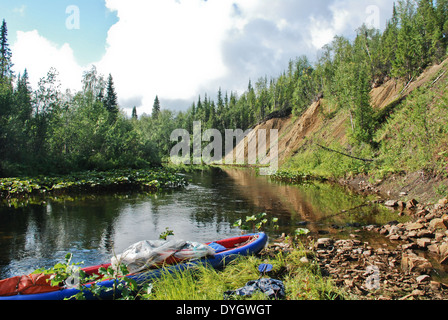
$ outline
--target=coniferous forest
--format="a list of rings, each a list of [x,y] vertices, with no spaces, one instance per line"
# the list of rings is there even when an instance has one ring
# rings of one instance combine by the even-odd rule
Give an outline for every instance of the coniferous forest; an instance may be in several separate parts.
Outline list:
[[[295,115],[301,115],[317,97],[325,97],[334,112],[341,109],[349,110],[351,124],[349,134],[354,144],[372,145],[377,118],[369,101],[369,90],[392,78],[400,78],[409,81],[418,76],[425,68],[446,58],[448,45],[448,0],[400,0],[394,6],[393,15],[382,32],[365,26],[360,26],[354,39],[338,36],[329,44],[323,47],[315,63],[305,56],[291,59],[284,72],[274,78],[262,77],[255,81],[249,80],[247,90],[243,93],[229,92],[217,87],[217,99],[212,99],[206,94],[198,97],[185,112],[175,112],[164,109],[159,97],[155,97],[152,115],[138,115],[135,107],[130,118],[118,106],[119,92],[115,91],[113,75],[100,75],[94,66],[83,75],[81,92],[62,92],[57,70],[51,69],[39,82],[36,88],[30,87],[27,69],[18,74],[13,73],[12,54],[8,40],[8,30],[6,20],[1,24],[0,45],[0,176],[64,173],[86,170],[106,170],[120,168],[143,168],[160,164],[167,157],[174,143],[169,141],[172,130],[183,128],[192,133],[193,121],[202,121],[202,129],[213,128],[220,130],[237,128],[247,130],[274,112],[291,112]]]

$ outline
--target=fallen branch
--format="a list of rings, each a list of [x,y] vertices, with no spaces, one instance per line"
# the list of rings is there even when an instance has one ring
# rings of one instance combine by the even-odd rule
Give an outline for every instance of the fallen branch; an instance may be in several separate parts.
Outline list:
[[[435,79],[431,85],[433,85],[440,80],[440,79],[444,74],[445,76],[446,71],[444,71],[436,80]]]
[[[402,95],[404,92],[410,85],[414,78],[414,76],[413,76],[403,89],[400,93],[399,96],[403,96]]]
[[[323,146],[319,144],[316,144],[320,147],[328,151],[332,152],[337,153],[344,156],[358,160],[366,162],[373,162],[376,160],[369,159],[365,159],[356,157],[340,152]]]

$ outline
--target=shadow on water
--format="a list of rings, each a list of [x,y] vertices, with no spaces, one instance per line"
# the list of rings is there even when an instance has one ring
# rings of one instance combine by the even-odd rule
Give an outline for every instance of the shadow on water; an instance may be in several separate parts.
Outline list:
[[[86,266],[103,263],[137,241],[157,239],[166,228],[173,230],[176,238],[204,242],[239,235],[241,230],[232,226],[236,220],[265,211],[270,218],[278,217],[280,230],[266,230],[272,239],[283,233],[290,233],[299,228],[308,228],[313,234],[350,234],[363,225],[380,224],[399,219],[396,214],[381,206],[368,203],[368,199],[349,192],[341,187],[325,184],[311,184],[299,186],[271,182],[265,177],[258,177],[252,170],[234,169],[214,169],[210,171],[188,173],[190,185],[184,189],[156,194],[133,193],[70,196],[25,201],[23,205],[14,207],[0,206],[0,278],[28,273],[42,267],[50,267],[63,259],[66,253],[73,253],[75,262],[84,261]]]

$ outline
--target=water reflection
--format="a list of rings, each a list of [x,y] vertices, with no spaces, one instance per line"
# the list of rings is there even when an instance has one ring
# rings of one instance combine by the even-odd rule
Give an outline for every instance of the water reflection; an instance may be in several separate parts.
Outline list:
[[[400,220],[405,221],[407,217],[398,217],[396,213],[380,205],[376,205],[371,202],[376,196],[363,197],[343,187],[326,183],[317,183],[302,185],[294,185],[272,182],[263,177],[259,177],[252,171],[234,169],[225,171],[234,182],[233,184],[241,196],[252,201],[257,211],[269,213],[270,216],[278,217],[283,231],[288,233],[293,231],[299,226],[305,226],[314,233],[337,232],[344,228],[375,224],[384,224],[392,220]]]
[[[281,232],[290,232],[306,223],[310,231],[334,230],[334,225],[345,226],[351,222],[366,224],[381,223],[396,219],[395,215],[376,207],[370,206],[348,211],[365,203],[365,199],[351,194],[340,188],[324,184],[304,186],[293,186],[269,182],[265,177],[258,177],[251,171],[238,169],[224,170],[217,169],[210,172],[188,174],[191,183],[186,189],[156,195],[138,194],[134,193],[113,195],[86,195],[72,198],[46,199],[44,203],[15,208],[0,205],[0,278],[31,272],[38,268],[52,266],[63,259],[66,253],[73,253],[75,262],[85,261],[85,266],[107,262],[114,253],[120,253],[130,245],[144,239],[156,239],[167,227],[173,230],[177,238],[201,242],[233,236],[241,232],[232,226],[235,221],[246,216],[264,212],[279,218],[280,229],[273,236]]]

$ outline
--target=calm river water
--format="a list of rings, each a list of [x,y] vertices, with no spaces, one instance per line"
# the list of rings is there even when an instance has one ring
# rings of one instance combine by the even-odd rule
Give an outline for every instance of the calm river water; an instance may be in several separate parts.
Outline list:
[[[208,172],[187,174],[191,184],[186,189],[153,195],[132,193],[126,194],[81,196],[72,198],[46,199],[44,203],[27,205],[17,208],[0,206],[0,278],[29,273],[39,268],[49,268],[63,260],[66,253],[73,253],[75,262],[84,261],[84,266],[95,265],[109,261],[114,253],[118,254],[131,245],[142,240],[155,240],[167,228],[173,230],[176,238],[193,241],[204,242],[239,235],[241,230],[232,226],[235,221],[250,215],[266,212],[269,218],[278,217],[280,230],[266,230],[272,239],[283,232],[289,233],[298,228],[308,228],[313,233],[327,233],[348,234],[355,231],[360,225],[381,224],[398,218],[396,213],[382,207],[373,205],[363,206],[367,199],[350,193],[342,188],[325,184],[314,184],[302,186],[295,186],[271,182],[266,177],[258,177],[250,170],[234,169],[216,170]]]

